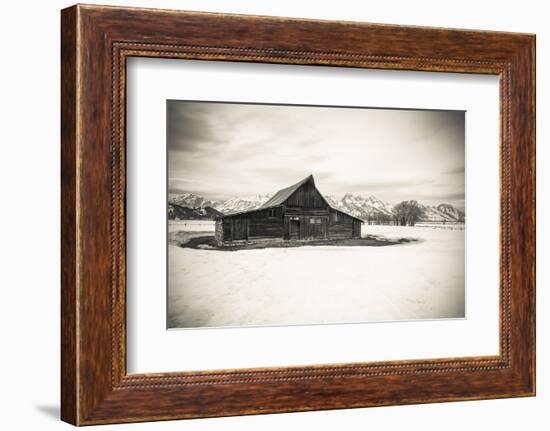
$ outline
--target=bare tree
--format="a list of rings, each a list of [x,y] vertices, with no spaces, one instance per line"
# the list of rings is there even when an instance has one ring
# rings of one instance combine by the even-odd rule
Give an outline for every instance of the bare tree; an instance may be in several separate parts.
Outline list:
[[[402,226],[413,226],[424,216],[424,211],[418,202],[414,200],[404,201],[394,206],[393,210],[394,216],[394,224]]]
[[[392,216],[391,215],[379,212],[374,213],[370,214],[366,217],[366,220],[367,224],[372,225],[384,225],[391,224],[392,220]]]

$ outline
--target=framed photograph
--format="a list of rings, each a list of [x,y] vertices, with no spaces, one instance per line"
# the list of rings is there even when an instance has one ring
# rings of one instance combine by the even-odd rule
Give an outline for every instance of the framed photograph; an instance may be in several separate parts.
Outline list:
[[[250,104],[169,100],[166,105],[168,174],[168,259],[167,328],[190,328],[330,324],[429,319],[465,319],[465,111],[436,111],[317,106]],[[382,197],[361,194],[367,190]],[[307,169],[316,174],[304,174]]]
[[[62,184],[62,420],[83,425],[529,396],[535,395],[535,35],[96,6],[79,4],[62,11]]]

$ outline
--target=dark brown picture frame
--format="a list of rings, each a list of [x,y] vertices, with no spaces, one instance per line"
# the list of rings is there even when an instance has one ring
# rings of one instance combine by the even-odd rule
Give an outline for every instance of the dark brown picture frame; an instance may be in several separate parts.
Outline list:
[[[526,34],[413,27],[173,11],[78,5],[62,11],[61,41],[62,233],[61,417],[65,422],[80,425],[329,409],[526,396],[535,395],[535,35]],[[500,354],[494,356],[274,368],[128,375],[126,371],[125,282],[125,134],[126,58],[132,56],[329,66],[402,70],[454,72],[498,75],[500,79],[501,216],[500,231]]]

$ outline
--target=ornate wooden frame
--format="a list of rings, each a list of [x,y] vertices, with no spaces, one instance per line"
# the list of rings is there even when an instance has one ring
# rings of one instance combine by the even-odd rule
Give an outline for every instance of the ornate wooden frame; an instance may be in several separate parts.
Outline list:
[[[337,22],[79,5],[62,10],[61,44],[62,48],[62,152],[62,343],[61,416],[64,421],[77,425],[345,408],[535,395],[535,35]],[[125,67],[128,56],[138,56],[271,63],[492,74],[500,76],[501,135],[501,187],[500,352],[499,356],[278,368],[127,375],[125,364]]]

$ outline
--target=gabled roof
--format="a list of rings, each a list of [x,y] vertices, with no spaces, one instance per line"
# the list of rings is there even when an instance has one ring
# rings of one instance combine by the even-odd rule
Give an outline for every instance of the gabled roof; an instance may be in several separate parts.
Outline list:
[[[332,210],[350,217],[359,221],[362,223],[364,222],[363,220],[359,218],[345,212],[335,208],[334,209],[331,205],[330,207]]]
[[[225,215],[222,218],[256,212],[257,211],[276,207],[284,204],[288,198],[290,198],[300,187],[310,181],[316,189],[316,187],[313,175],[309,175],[309,176],[295,184],[277,191],[270,199],[258,208]],[[334,208],[329,204],[320,192],[318,193],[329,208],[340,213],[344,214],[357,220],[363,222],[361,219]]]
[[[315,186],[315,183],[312,175],[310,175],[297,183],[286,188],[284,188],[278,191],[266,202],[261,206],[257,209],[265,209],[281,205],[295,192],[305,183],[310,182]]]

